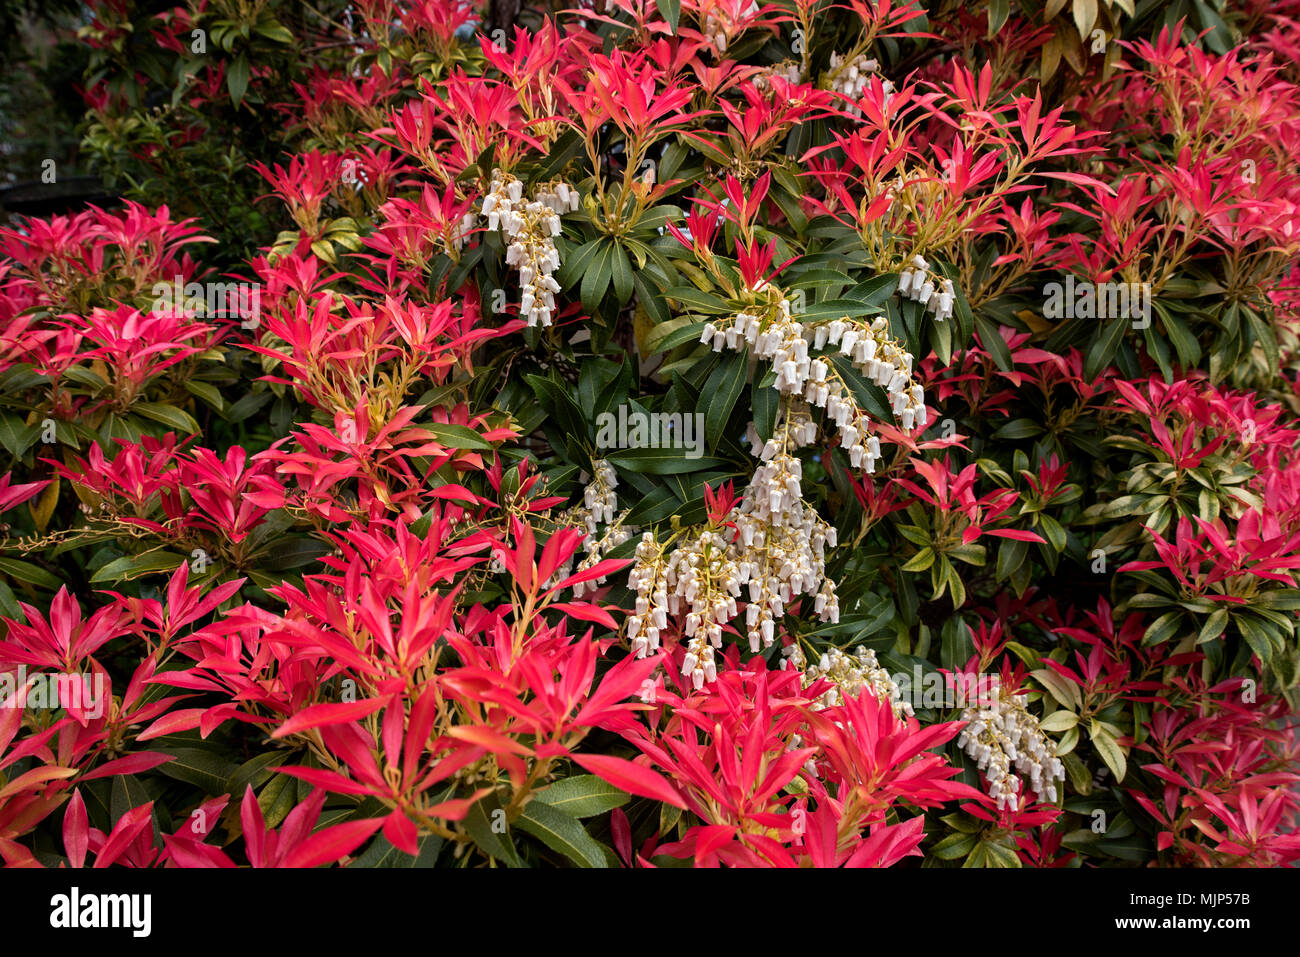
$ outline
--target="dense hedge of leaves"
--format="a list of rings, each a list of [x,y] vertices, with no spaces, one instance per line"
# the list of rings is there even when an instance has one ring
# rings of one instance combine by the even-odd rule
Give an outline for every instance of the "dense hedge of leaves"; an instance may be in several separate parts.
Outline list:
[[[239,866],[984,866],[1281,865],[1295,860],[1300,503],[1297,302],[1300,3],[1243,3],[596,0],[571,10],[528,6],[510,23],[462,0],[150,5],[100,0],[78,39],[89,47],[85,152],[127,197],[122,207],[14,222],[0,232],[0,510],[1,687],[100,687],[103,697],[0,707],[0,855],[9,865]],[[701,444],[609,442],[606,425],[627,419],[702,423]],[[997,720],[948,692],[973,675],[995,675]],[[214,307],[211,288],[256,289],[256,311]],[[1132,289],[1124,314],[1068,291]]]

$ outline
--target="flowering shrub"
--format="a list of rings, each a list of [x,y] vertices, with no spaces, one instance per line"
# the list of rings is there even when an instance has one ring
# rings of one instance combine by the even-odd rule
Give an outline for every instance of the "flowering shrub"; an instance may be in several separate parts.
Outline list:
[[[463,0],[239,5],[208,0],[155,15],[106,0],[94,4],[87,150],[139,188],[123,207],[12,222],[0,232],[0,512],[0,857],[18,866],[937,866],[1284,865],[1295,861],[1300,522],[1296,186],[1288,165],[1300,127],[1292,4],[1194,7],[1196,19],[1156,19],[1128,4],[614,0],[556,14],[529,7],[508,23]]]

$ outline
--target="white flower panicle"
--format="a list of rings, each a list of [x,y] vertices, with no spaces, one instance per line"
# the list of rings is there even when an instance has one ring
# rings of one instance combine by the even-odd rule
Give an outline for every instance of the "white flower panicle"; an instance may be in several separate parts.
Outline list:
[[[534,198],[557,215],[561,215],[578,210],[580,197],[578,191],[561,182],[552,182],[538,186]]]
[[[628,619],[627,634],[638,658],[657,650],[661,632],[668,627],[669,616],[685,615],[681,631],[688,640],[681,673],[690,675],[696,689],[717,676],[714,650],[721,647],[722,627],[738,615],[737,599],[746,600],[746,632],[751,652],[756,653],[775,642],[777,621],[800,595],[812,596],[814,612],[824,621],[838,621],[840,609],[833,582],[825,574],[826,548],[836,545],[836,531],[803,502],[801,492],[802,463],[789,450],[816,437],[806,410],[777,423],[780,440],[770,444],[772,452],[755,472],[738,505],[729,512],[722,530],[705,529],[677,546],[669,555],[648,531],[638,547],[628,586],[637,593],[635,614]]]
[[[847,318],[803,324],[793,316],[790,302],[770,285],[748,291],[756,304],[720,323],[706,323],[700,340],[715,349],[749,350],[755,358],[771,362],[781,400],[771,438],[762,440],[752,422],[746,435],[760,464],[722,526],[690,535],[670,551],[648,531],[638,546],[628,585],[638,594],[635,614],[628,619],[627,632],[634,653],[641,658],[657,650],[671,616],[685,615],[681,633],[688,640],[682,668],[697,689],[716,677],[715,650],[721,647],[722,627],[738,615],[737,599],[746,602],[745,627],[751,653],[771,646],[777,637],[777,624],[789,605],[807,595],[822,621],[838,622],[840,609],[834,583],[826,574],[826,549],[836,547],[836,530],[802,499],[802,462],[793,452],[816,441],[818,433],[812,407],[825,410],[826,422],[833,422],[852,466],[871,473],[881,456],[880,443],[829,356],[816,353],[833,349],[859,372],[886,389],[894,413],[906,430],[923,428],[927,420],[923,390],[912,378],[913,358],[888,333],[888,320],[881,316],[870,322]]]
[[[585,556],[576,568],[580,571],[592,567],[600,562],[609,551],[627,541],[635,531],[623,523],[628,510],[616,515],[618,500],[615,490],[618,484],[617,475],[612,465],[606,459],[593,459],[594,476],[585,488],[583,504],[568,511],[561,518],[561,524],[584,528],[587,534],[583,544]],[[580,597],[589,592],[593,592],[606,583],[606,575],[589,581],[576,583],[573,587],[574,597]],[[548,583],[548,588],[574,574],[573,561],[571,557],[555,574]],[[606,525],[604,533],[598,535],[600,525]]]
[[[596,566],[610,551],[630,539],[636,530],[625,525],[624,520],[627,514],[626,510],[618,516],[599,538],[592,534],[588,535],[583,545],[586,555],[577,567],[578,572]],[[574,597],[580,598],[587,593],[596,591],[607,582],[607,576],[602,575],[589,581],[576,583],[573,587]],[[556,581],[560,581],[572,573],[566,569],[557,574]]]
[[[919,302],[933,313],[935,321],[943,321],[951,317],[955,298],[955,290],[951,280],[943,277],[931,278],[927,271],[928,263],[918,254],[913,257],[908,267],[901,272],[898,287],[898,294]]]
[[[706,530],[674,550],[666,565],[663,581],[668,590],[668,608],[673,615],[684,613],[683,634],[688,640],[681,673],[690,676],[696,689],[716,679],[715,649],[721,648],[722,625],[737,614],[736,598],[741,595],[741,584],[736,565],[729,555],[726,542],[721,534]],[[638,595],[636,612],[642,610],[642,600]]]
[[[1018,696],[1004,693],[999,683],[995,683],[997,698],[966,709],[961,716],[967,723],[956,743],[975,761],[989,783],[989,795],[997,800],[999,808],[1019,809],[1023,800],[1022,780],[1011,769],[1028,776],[1030,789],[1042,800],[1053,802],[1057,800],[1056,781],[1064,779],[1064,769],[1051,740],[1041,729],[1037,719],[1027,711]]]
[[[879,65],[877,60],[862,54],[847,62],[845,56],[838,53],[832,53],[830,59],[830,73],[829,88],[846,96],[856,103],[864,94],[870,82],[870,77],[878,71]],[[890,79],[882,78],[881,82],[886,95],[886,102],[895,89]],[[860,108],[855,105],[846,107],[846,112],[857,117],[862,115]]]
[[[880,699],[888,701],[897,717],[912,717],[914,712],[911,704],[903,698],[901,689],[878,661],[874,651],[859,645],[851,655],[835,647],[823,653],[817,664],[808,667],[803,652],[796,643],[783,649],[782,670],[792,667],[804,674],[803,685],[809,687],[822,677],[827,678],[834,684],[813,703],[816,710],[843,705],[845,695],[856,697],[866,690]]]
[[[589,535],[595,535],[598,524],[612,522],[617,505],[617,496],[615,490],[617,486],[617,475],[612,465],[605,459],[597,459],[593,461],[594,477],[584,490],[584,505],[586,526]]]
[[[738,529],[731,550],[738,569],[740,583],[747,587],[746,625],[750,651],[756,653],[774,643],[776,621],[784,615],[786,606],[805,594],[813,598],[813,611],[824,621],[838,622],[840,609],[833,582],[825,574],[826,548],[836,546],[836,530],[803,502],[801,494],[802,462],[787,451],[794,443],[795,425],[783,431],[791,439],[757,469],[738,506],[727,517]]]
[[[626,620],[626,633],[636,657],[643,658],[659,649],[661,632],[667,629],[670,609],[664,550],[656,541],[653,532],[645,532],[635,551],[635,559],[629,575],[628,587],[636,594],[635,614]],[[679,606],[680,598],[674,595],[673,608]]]
[[[530,326],[549,326],[556,307],[555,296],[561,289],[553,274],[561,264],[553,239],[561,233],[560,214],[578,209],[579,193],[562,183],[540,186],[533,200],[524,202],[522,183],[511,174],[494,169],[490,191],[483,199],[480,215],[486,217],[489,229],[500,229],[507,242],[506,263],[519,271],[521,290],[519,313]]]
[[[923,429],[928,420],[922,387],[912,379],[914,359],[889,333],[888,321],[883,315],[869,322],[847,318],[812,323],[810,329],[793,318],[788,299],[781,298],[768,318],[742,311],[728,324],[706,323],[700,339],[715,350],[749,348],[759,359],[770,359],[777,374],[773,386],[784,395],[797,396],[826,411],[828,420],[833,421],[852,466],[871,474],[881,454],[878,438],[869,434],[871,425],[827,356],[813,355],[814,351],[838,352],[864,376],[886,390],[893,413],[905,430]]]

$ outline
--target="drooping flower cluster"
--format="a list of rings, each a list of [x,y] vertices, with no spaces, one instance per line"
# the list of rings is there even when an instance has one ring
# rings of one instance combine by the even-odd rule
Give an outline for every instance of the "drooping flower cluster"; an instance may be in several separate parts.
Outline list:
[[[838,621],[840,608],[833,583],[825,574],[825,550],[836,545],[836,530],[802,502],[802,463],[788,451],[799,443],[797,437],[809,441],[816,435],[806,411],[801,418],[778,423],[783,443],[769,443],[767,460],[756,470],[739,504],[728,512],[723,528],[734,527],[732,534],[706,529],[668,553],[647,532],[639,545],[628,585],[637,592],[636,614],[627,621],[634,654],[642,657],[658,649],[660,634],[668,625],[668,617],[686,612],[682,631],[688,642],[682,669],[698,688],[717,676],[713,650],[721,647],[722,626],[737,616],[737,598],[747,598],[746,623],[750,651],[756,653],[774,643],[776,622],[800,595],[813,596],[815,613],[823,620]]]
[[[533,200],[524,203],[522,182],[509,173],[494,169],[490,191],[482,201],[481,215],[487,218],[489,230],[501,229],[507,242],[506,264],[518,269],[521,286],[520,314],[530,326],[549,326],[555,309],[555,295],[561,291],[553,275],[561,263],[553,239],[561,233],[560,214],[578,209],[579,194],[564,183],[548,184],[539,188]]]
[[[839,605],[833,582],[825,576],[825,549],[836,545],[837,531],[802,501],[802,462],[788,451],[795,445],[794,433],[799,427],[795,425],[781,432],[790,441],[757,468],[739,505],[727,517],[738,529],[733,549],[743,584],[748,585],[747,634],[752,652],[773,644],[775,621],[785,613],[785,607],[803,594],[814,596],[814,611],[822,620],[839,621]]]
[[[848,97],[855,102],[863,96],[870,82],[870,77],[878,71],[879,65],[877,60],[861,54],[848,62],[843,54],[832,53],[830,59],[829,88]],[[882,78],[881,82],[886,95],[886,101],[895,88],[889,79]],[[855,105],[846,106],[846,111],[855,116],[861,116],[861,109]]]
[[[617,495],[615,491],[618,483],[615,470],[606,459],[596,459],[592,462],[594,474],[592,480],[584,489],[584,499],[585,523],[589,535],[595,536],[598,524],[612,522],[617,504]]]
[[[998,682],[996,686],[997,698],[966,709],[961,720],[968,722],[957,742],[977,764],[989,783],[989,795],[997,800],[999,808],[1019,809],[1023,791],[1021,778],[1012,773],[1012,765],[1022,775],[1028,775],[1030,788],[1041,799],[1054,802],[1057,797],[1055,781],[1064,779],[1064,769],[1051,740],[1041,729],[1037,719],[1027,711],[1018,696],[1006,693]]]
[[[818,710],[843,705],[845,696],[856,697],[866,690],[882,700],[888,701],[898,717],[915,715],[911,703],[904,699],[901,689],[876,658],[875,652],[860,645],[850,654],[834,647],[823,654],[817,663],[809,667],[801,647],[796,643],[783,648],[782,670],[792,667],[804,674],[804,686],[809,687],[823,677],[833,683],[812,705]]]
[[[683,607],[688,608],[683,625],[683,634],[689,640],[681,671],[690,676],[697,691],[707,681],[716,680],[714,649],[721,649],[722,625],[737,613],[736,598],[741,596],[741,580],[736,562],[731,558],[724,536],[705,530],[672,553],[665,570],[665,584],[670,589],[669,606],[677,615]],[[637,611],[641,610],[642,601],[638,596]]]
[[[618,483],[616,471],[606,459],[593,459],[594,474],[584,490],[583,503],[567,512],[560,521],[564,525],[584,528],[587,533],[583,543],[585,557],[578,563],[577,570],[583,570],[597,565],[610,550],[627,541],[636,530],[624,524],[627,511],[617,515],[618,501],[616,490]],[[607,581],[605,575],[589,581],[577,583],[572,587],[576,598],[596,590]],[[573,573],[573,558],[569,559],[553,576],[552,583],[562,581]],[[607,526],[603,534],[598,533],[600,524]]]
[[[588,535],[583,544],[585,556],[577,565],[577,571],[582,571],[593,567],[602,561],[610,551],[629,540],[637,529],[622,523],[627,513],[623,512],[599,538],[594,534]],[[585,582],[576,583],[573,587],[574,597],[579,598],[594,592],[607,583],[607,576],[601,575],[596,578]],[[562,580],[570,574],[571,564],[566,564],[556,576],[556,580]]]
[[[928,262],[919,254],[912,257],[909,267],[901,271],[897,294],[919,302],[932,312],[936,321],[943,321],[951,317],[955,298],[955,293],[952,281],[946,277],[931,278],[928,272]]]
[[[858,371],[887,390],[893,410],[905,429],[923,428],[927,418],[922,387],[912,381],[913,357],[888,335],[888,320],[881,316],[868,323],[848,318],[804,324],[796,320],[789,300],[772,287],[748,290],[759,304],[720,324],[706,323],[700,340],[714,349],[748,349],[759,359],[770,360],[782,400],[771,438],[763,440],[752,422],[747,433],[752,453],[761,460],[738,504],[726,515],[724,526],[735,528],[731,536],[709,529],[677,546],[670,554],[648,532],[638,547],[628,586],[637,592],[636,614],[629,618],[627,634],[635,655],[642,657],[656,650],[669,618],[687,609],[682,634],[688,641],[682,668],[698,688],[715,677],[714,649],[721,647],[722,626],[737,615],[736,598],[747,597],[746,633],[752,653],[771,646],[776,637],[776,623],[800,596],[811,596],[814,613],[825,621],[838,621],[840,610],[834,582],[826,576],[825,550],[836,546],[836,530],[802,501],[802,462],[793,452],[814,442],[818,433],[811,406],[825,409],[854,468],[873,472],[881,453],[879,441],[830,357],[812,354],[831,347]]]
[[[836,424],[841,442],[853,466],[871,474],[880,455],[879,440],[869,434],[871,422],[856,403],[830,358],[833,348],[822,357],[809,354],[835,347],[860,373],[886,390],[893,412],[905,430],[922,429],[928,420],[922,387],[912,380],[913,358],[889,333],[888,320],[882,316],[869,323],[847,318],[811,323],[811,342],[806,327],[793,317],[789,301],[782,297],[766,319],[743,310],[730,325],[705,324],[700,340],[715,349],[750,347],[757,358],[770,359],[777,374],[773,385],[784,395],[801,395],[806,401],[827,411],[828,418]]]
[[[658,543],[653,532],[645,532],[635,551],[635,560],[629,575],[628,586],[636,595],[635,614],[627,619],[626,630],[634,654],[639,658],[659,650],[661,632],[668,628],[668,615],[679,612],[681,596],[675,592],[670,597],[667,577],[668,565],[665,559],[666,548]]]

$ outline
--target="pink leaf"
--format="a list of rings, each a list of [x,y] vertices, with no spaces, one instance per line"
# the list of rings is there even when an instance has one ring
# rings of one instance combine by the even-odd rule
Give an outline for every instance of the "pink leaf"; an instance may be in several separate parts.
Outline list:
[[[288,853],[283,862],[283,867],[310,868],[336,862],[341,858],[348,855],[385,823],[383,818],[374,818],[348,822],[326,828],[314,834]]]
[[[140,752],[112,760],[91,772],[82,776],[79,781],[86,781],[109,776],[134,774],[151,769],[174,759],[174,756],[158,752]]]
[[[199,725],[203,716],[207,709],[201,708],[188,708],[167,713],[159,718],[137,736],[136,741],[143,741],[168,734],[191,730]]]
[[[383,707],[386,702],[382,699],[368,699],[359,701],[344,703],[326,703],[310,706],[292,717],[287,722],[272,733],[272,738],[279,738],[305,730],[336,724],[351,722],[373,713]]]
[[[635,795],[652,798],[685,810],[686,804],[677,791],[667,780],[653,770],[624,759],[608,755],[574,754],[573,759],[584,768],[616,787]]]
[[[83,868],[88,847],[88,819],[84,803],[79,790],[75,790],[63,818],[63,839],[70,866],[76,868]]]
[[[576,603],[558,603],[550,605],[548,609],[559,611],[571,617],[600,624],[612,630],[617,630],[618,624],[607,611],[592,603],[580,602]]]

